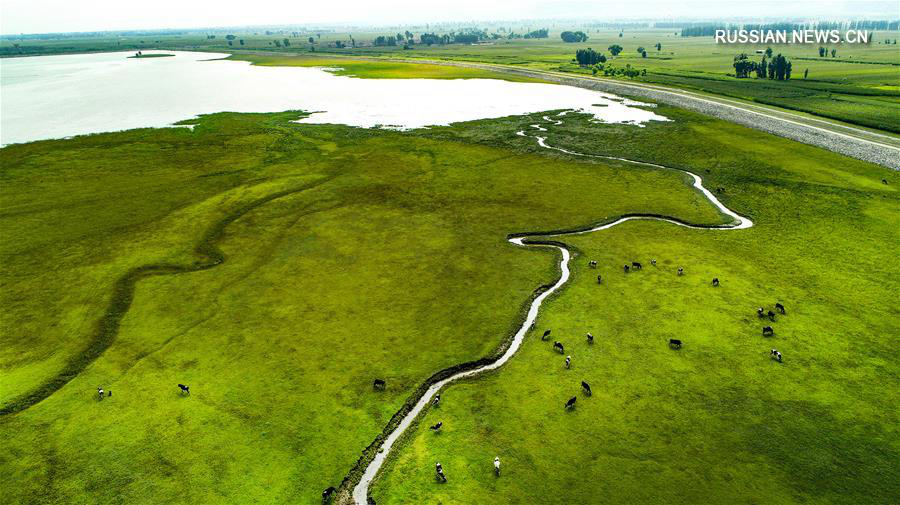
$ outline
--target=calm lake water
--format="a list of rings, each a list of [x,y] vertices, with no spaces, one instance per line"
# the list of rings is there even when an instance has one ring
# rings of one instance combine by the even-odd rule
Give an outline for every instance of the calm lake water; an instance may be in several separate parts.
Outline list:
[[[414,128],[557,109],[581,110],[593,114],[597,121],[639,123],[666,118],[607,94],[567,86],[510,82],[489,79],[445,80],[409,79],[398,80],[345,78],[317,68],[251,66],[248,62],[214,60],[228,55],[215,53],[173,52],[173,57],[128,59],[132,52],[0,59],[0,145],[143,127],[161,127],[202,114],[225,111],[248,112],[272,112],[288,110],[320,111],[301,121],[305,123],[338,123],[362,127]]]

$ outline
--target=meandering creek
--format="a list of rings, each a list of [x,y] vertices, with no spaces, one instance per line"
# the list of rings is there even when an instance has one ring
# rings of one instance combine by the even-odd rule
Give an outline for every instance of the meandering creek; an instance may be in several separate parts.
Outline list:
[[[578,153],[546,144],[546,137],[535,135],[533,137],[541,147],[577,156],[621,161],[638,165],[674,170],[688,174],[693,180],[693,186],[724,214],[732,218],[732,223],[719,226],[694,225],[669,217],[646,215],[625,215],[610,223],[562,234],[551,234],[531,233],[517,234],[508,240],[513,244],[524,247],[548,247],[558,250],[561,256],[559,264],[561,275],[557,281],[533,300],[525,319],[506,350],[496,361],[476,369],[461,372],[432,384],[411,410],[385,439],[372,460],[366,467],[359,482],[353,487],[352,496],[356,505],[366,505],[370,485],[378,473],[399,437],[411,426],[414,421],[431,402],[436,393],[452,382],[499,368],[512,358],[521,346],[527,333],[536,319],[540,308],[545,299],[568,282],[570,276],[569,263],[572,255],[568,249],[560,245],[541,243],[530,244],[527,239],[533,236],[543,241],[565,236],[595,232],[608,229],[630,220],[653,220],[662,221],[689,228],[707,230],[735,230],[753,227],[753,222],[729,209],[716,198],[713,193],[703,186],[701,177],[691,172],[656,164],[608,156]],[[543,120],[556,125],[562,124],[560,120],[544,116]],[[546,128],[539,124],[530,126],[541,133],[548,132]],[[532,136],[520,130],[516,135],[523,136]]]

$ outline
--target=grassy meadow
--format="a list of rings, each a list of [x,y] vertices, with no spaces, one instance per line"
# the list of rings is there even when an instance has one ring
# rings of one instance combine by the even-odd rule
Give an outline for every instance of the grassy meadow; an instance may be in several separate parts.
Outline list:
[[[0,495],[3,503],[318,503],[322,489],[337,484],[414,389],[438,370],[490,354],[511,334],[534,289],[557,275],[552,254],[515,248],[506,242],[507,233],[572,226],[637,210],[675,215],[696,222],[719,223],[724,219],[674,172],[562,160],[536,152],[531,140],[513,136],[533,118],[523,117],[466,125],[470,138],[291,123],[298,113],[216,114],[198,119],[195,128],[145,129],[7,146],[0,150],[0,271],[3,332],[0,336],[0,435],[5,440],[0,462]],[[514,139],[505,147],[478,140],[484,134]],[[375,377],[388,381],[385,392],[372,391]],[[190,385],[191,396],[181,396],[178,383]],[[98,386],[114,394],[98,402]]]
[[[755,227],[745,230],[691,230],[660,222],[634,221],[593,234],[557,237],[575,251],[571,283],[543,306],[535,328],[517,355],[500,371],[445,388],[440,407],[429,409],[391,458],[371,490],[376,503],[702,503],[735,504],[769,503],[890,504],[900,499],[900,453],[897,336],[900,332],[896,295],[900,280],[892,266],[900,236],[900,177],[889,170],[662,105],[658,111],[676,121],[633,128],[617,125],[588,125],[574,116],[564,116],[564,126],[549,126],[548,143],[582,152],[623,156],[690,169],[704,176],[706,187],[725,189],[718,196],[728,207],[754,220]],[[756,306],[772,309],[776,301],[785,304],[788,313],[772,322],[756,318]],[[430,132],[443,138],[474,135],[462,125]],[[571,370],[551,347],[554,340],[563,342],[572,358]],[[449,482],[441,484],[433,478],[435,461],[441,462]],[[644,270],[625,274],[622,264],[641,261]],[[502,477],[494,477],[493,457],[502,458]],[[575,409],[567,413],[562,406],[572,396],[578,397]],[[685,342],[680,351],[667,347],[670,337]],[[773,347],[784,353],[783,364],[768,356]],[[579,160],[558,152],[550,154],[561,162]],[[762,337],[761,327],[772,324],[775,336]],[[592,385],[592,397],[581,391],[581,380]],[[553,331],[547,342],[538,338],[546,328]],[[442,420],[440,433],[426,428]],[[499,136],[479,141],[501,143]]]

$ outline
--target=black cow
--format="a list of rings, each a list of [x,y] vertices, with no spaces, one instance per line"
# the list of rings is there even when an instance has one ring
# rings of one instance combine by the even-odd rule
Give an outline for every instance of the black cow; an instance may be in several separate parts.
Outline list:
[[[436,431],[440,430],[440,429],[442,426],[442,421],[439,421],[439,422],[431,426],[430,427],[431,430]]]
[[[762,330],[763,336],[772,336],[774,335],[774,331],[772,327],[770,326],[764,326]]]
[[[624,272],[627,273],[630,271],[630,266],[626,264],[626,265],[623,266]]]
[[[772,321],[773,321],[774,323],[776,314],[772,311],[770,309],[767,313],[768,318]]]
[[[373,382],[373,388],[376,390],[384,390],[386,386],[386,382],[384,380],[376,378]]]
[[[551,333],[551,329],[546,329],[541,338],[542,341],[546,340],[547,338]]]
[[[178,384],[178,386],[180,389],[182,394],[185,394],[190,395],[190,391],[188,386],[182,384]]]
[[[719,279],[717,278],[713,278],[712,281],[712,285],[715,287],[719,286]]]
[[[785,314],[785,307],[780,303],[776,303],[775,305],[775,309],[779,311],[781,314]]]
[[[632,261],[632,267],[634,270],[638,270],[642,269],[642,267],[641,263]]]
[[[323,505],[327,504],[330,500],[330,499],[336,490],[336,488],[332,486],[325,489],[322,493],[322,503]]]
[[[447,482],[447,480],[444,474],[441,464],[437,461],[435,469],[436,473],[436,478],[442,482]]]
[[[565,405],[566,410],[567,409],[571,409],[575,407],[575,404],[578,398],[574,396],[568,400]]]
[[[598,284],[602,283],[602,277],[603,276],[599,275],[597,277],[597,282]]]
[[[434,407],[438,407],[441,399],[440,394],[436,394],[432,401],[432,406]]]
[[[881,180],[882,184],[883,184],[887,185],[888,183],[889,182],[885,179],[883,179]]]
[[[782,355],[778,350],[774,349],[772,349],[770,353],[770,355],[780,363],[781,363],[783,359]]]
[[[677,271],[677,275],[681,276],[682,274],[683,276],[684,271],[683,267],[679,267]]]
[[[582,380],[581,385],[582,387],[588,396],[591,396],[592,393],[590,385],[586,382]]]
[[[669,342],[669,346],[676,349],[680,349],[682,346],[682,341],[678,339],[670,339]]]
[[[597,268],[597,261],[593,260],[592,259],[589,263],[589,266],[592,268]]]
[[[591,333],[587,333],[586,335],[588,343],[591,344],[594,342],[594,338],[592,334]]]
[[[100,387],[98,387],[98,399],[102,401],[104,396],[104,390]]]
[[[558,341],[556,341],[553,346],[555,350],[557,350],[560,354],[564,353],[564,347],[562,343]]]
[[[765,312],[763,307],[758,307],[757,312],[758,317],[761,318],[765,317]]]

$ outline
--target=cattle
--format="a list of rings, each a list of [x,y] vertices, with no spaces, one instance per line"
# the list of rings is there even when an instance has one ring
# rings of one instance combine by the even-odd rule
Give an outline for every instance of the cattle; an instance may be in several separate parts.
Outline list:
[[[442,426],[442,421],[439,421],[439,422],[431,426],[430,427],[431,430],[436,431],[440,430],[440,429]]]
[[[435,470],[436,474],[436,478],[442,482],[447,482],[447,480],[444,474],[443,469],[440,463],[438,461],[436,464]]]
[[[883,179],[881,180],[882,184],[883,184],[887,185],[888,183],[889,182],[885,179]]]
[[[542,341],[546,340],[549,335],[551,334],[551,330],[550,329],[546,329],[541,338]]]
[[[592,268],[597,268],[597,261],[593,260],[592,259],[589,263],[589,266]]]
[[[331,496],[333,495],[336,490],[336,488],[332,486],[327,488],[322,492],[322,503],[323,505],[327,504],[330,500]]]
[[[770,309],[767,313],[767,317],[772,321],[773,321],[774,323],[776,314],[772,311]]]
[[[104,390],[101,388],[103,387],[98,387],[98,400],[102,400],[104,396]]]
[[[573,396],[567,401],[565,405],[565,409],[573,409],[577,400],[577,397]]]
[[[772,336],[774,335],[774,331],[772,327],[770,326],[764,326],[762,330],[763,336]]]
[[[682,341],[678,339],[669,339],[669,345],[671,348],[680,349],[682,346]]]
[[[591,333],[587,333],[586,335],[588,343],[591,344],[594,342],[594,338],[592,334]]]
[[[761,318],[765,317],[765,312],[763,307],[758,307],[757,310],[757,314],[759,318]]]
[[[178,384],[178,386],[180,389],[182,394],[190,395],[190,391],[188,386],[182,384]]]
[[[656,266],[657,262],[656,259],[651,259],[650,261],[652,266]]]
[[[556,341],[553,346],[555,350],[557,350],[560,354],[564,353],[564,347],[562,343],[558,341]]]
[[[627,273],[630,271],[630,266],[626,264],[623,267],[624,272]]]
[[[679,267],[677,271],[677,275],[681,276],[682,274],[683,276],[684,271],[683,267]]]
[[[638,270],[642,269],[642,264],[638,262],[634,262],[634,260],[631,265],[634,270]]]
[[[780,303],[776,303],[774,308],[782,314],[785,314],[785,306]]]
[[[721,187],[717,187],[716,189],[717,193],[723,193],[725,192],[725,188]]]
[[[590,385],[586,382],[582,380],[581,385],[581,386],[588,396],[591,396],[592,393]]]
[[[565,364],[565,368],[568,369],[570,368],[571,361],[571,357],[570,355],[566,357]]]
[[[432,401],[432,406],[434,407],[438,407],[441,399],[440,394],[436,394]]]
[[[770,355],[780,363],[781,363],[783,359],[782,355],[778,350],[774,349],[772,349],[770,353]]]
[[[712,285],[715,287],[719,286],[719,279],[717,278],[713,278],[712,281]]]
[[[597,283],[600,284],[602,283],[602,277],[603,276],[599,275],[597,277]]]
[[[384,390],[386,386],[386,382],[384,380],[376,378],[373,382],[373,388],[376,390]]]
[[[499,456],[494,458],[494,463],[495,473],[498,478],[500,475],[500,461]]]

